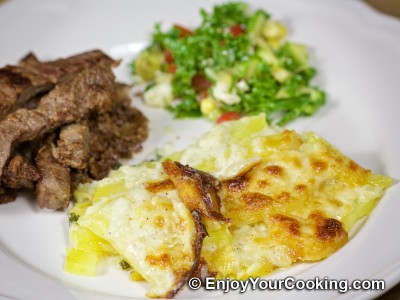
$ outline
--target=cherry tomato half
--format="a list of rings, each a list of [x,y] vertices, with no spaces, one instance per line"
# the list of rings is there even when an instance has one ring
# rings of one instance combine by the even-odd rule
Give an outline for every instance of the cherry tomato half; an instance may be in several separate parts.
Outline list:
[[[244,33],[245,31],[243,27],[239,24],[235,24],[237,25],[234,25],[230,27],[230,31],[234,37],[236,37]]]
[[[180,25],[176,24],[173,25],[174,28],[179,30],[180,34],[179,37],[182,38],[193,34],[193,32],[189,29]]]
[[[175,60],[171,51],[167,49],[165,49],[163,55],[164,53],[164,58],[166,62],[170,64],[170,63],[174,63],[175,61]]]
[[[235,112],[226,112],[222,114],[218,117],[218,118],[216,122],[217,124],[228,121],[236,120],[241,118],[241,115],[239,113]]]
[[[171,63],[167,65],[167,72],[173,74],[176,72],[177,67],[175,63]]]

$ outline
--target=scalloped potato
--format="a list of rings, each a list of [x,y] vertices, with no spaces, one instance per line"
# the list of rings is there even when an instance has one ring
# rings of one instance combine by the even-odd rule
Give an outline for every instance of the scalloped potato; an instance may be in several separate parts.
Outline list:
[[[82,185],[75,194],[77,202],[69,214],[76,214],[78,220],[71,228],[70,233],[73,244],[67,255],[66,269],[71,272],[91,275],[102,255],[118,255],[133,267],[135,277],[143,278],[150,286],[148,297],[171,297],[183,286],[187,279],[198,271],[200,260],[206,264],[209,272],[220,278],[227,277],[241,279],[265,275],[277,268],[286,267],[300,261],[318,261],[334,253],[348,241],[348,233],[356,221],[369,213],[393,181],[390,177],[375,174],[361,167],[314,133],[299,134],[288,130],[280,131],[267,126],[264,114],[218,125],[185,150],[172,155],[163,162],[144,163],[136,166],[125,166],[111,173],[108,178],[91,184]],[[81,261],[78,251],[83,251],[82,257],[88,257],[88,252],[102,254],[91,259],[86,273],[80,269],[67,269],[71,262]]]

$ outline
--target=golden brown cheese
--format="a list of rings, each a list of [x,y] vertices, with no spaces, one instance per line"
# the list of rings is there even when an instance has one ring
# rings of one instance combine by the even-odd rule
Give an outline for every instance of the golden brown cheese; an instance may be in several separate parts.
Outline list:
[[[220,277],[229,276],[239,278],[264,275],[277,267],[286,267],[297,261],[316,261],[331,255],[348,241],[348,231],[357,219],[368,213],[368,210],[352,218],[353,210],[364,206],[363,201],[370,204],[370,209],[382,194],[384,188],[377,185],[373,174],[342,154],[321,138],[311,133],[303,136],[291,131],[286,130],[280,133],[256,138],[266,151],[258,152],[263,159],[233,177],[222,180],[222,188],[219,194],[221,199],[221,213],[231,221],[225,232],[209,230],[210,238],[206,238],[203,254],[208,262],[211,271],[218,273]],[[213,238],[213,234],[219,238],[222,234],[228,235],[231,244],[218,245]],[[222,262],[218,255],[222,255],[226,258]],[[262,234],[260,228],[266,228]]]
[[[180,198],[191,211],[195,211],[203,216],[222,221],[226,221],[219,211],[220,205],[220,200],[217,193],[220,188],[220,184],[218,180],[211,175],[201,171],[192,168],[188,166],[184,166],[178,162],[166,161],[162,163],[165,172],[170,178],[177,190]]]

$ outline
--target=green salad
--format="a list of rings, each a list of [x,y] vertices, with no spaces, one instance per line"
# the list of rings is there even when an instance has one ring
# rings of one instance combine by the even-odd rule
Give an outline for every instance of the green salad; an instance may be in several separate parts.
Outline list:
[[[270,13],[260,10],[251,13],[247,4],[240,2],[230,2],[214,7],[212,12],[200,10],[202,21],[199,27],[192,30],[176,24],[166,31],[162,31],[160,23],[155,25],[151,44],[137,56],[131,64],[132,73],[136,80],[145,84],[143,98],[146,104],[167,109],[177,118],[196,117],[204,117],[219,122],[239,118],[244,115],[251,115],[264,112],[270,124],[284,125],[298,117],[313,115],[325,102],[325,93],[317,87],[310,84],[317,71],[309,65],[307,46],[286,40],[287,29],[281,22],[271,19]]]

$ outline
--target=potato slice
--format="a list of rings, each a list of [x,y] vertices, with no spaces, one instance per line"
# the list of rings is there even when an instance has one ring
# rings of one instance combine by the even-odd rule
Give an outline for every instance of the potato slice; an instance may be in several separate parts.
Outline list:
[[[161,165],[155,168],[136,167],[129,172],[135,172],[135,176],[141,177],[141,181],[129,181],[131,193],[110,197],[103,197],[93,204],[78,220],[79,225],[90,230],[110,244],[133,268],[149,285],[149,290],[146,296],[150,297],[169,298],[174,296],[193,274],[197,269],[199,262],[203,238],[206,234],[205,228],[202,224],[200,218],[196,212],[191,213],[184,203],[179,199],[178,193],[174,190],[169,190],[153,193],[146,189],[153,178],[162,177]],[[139,199],[138,194],[142,195]]]

